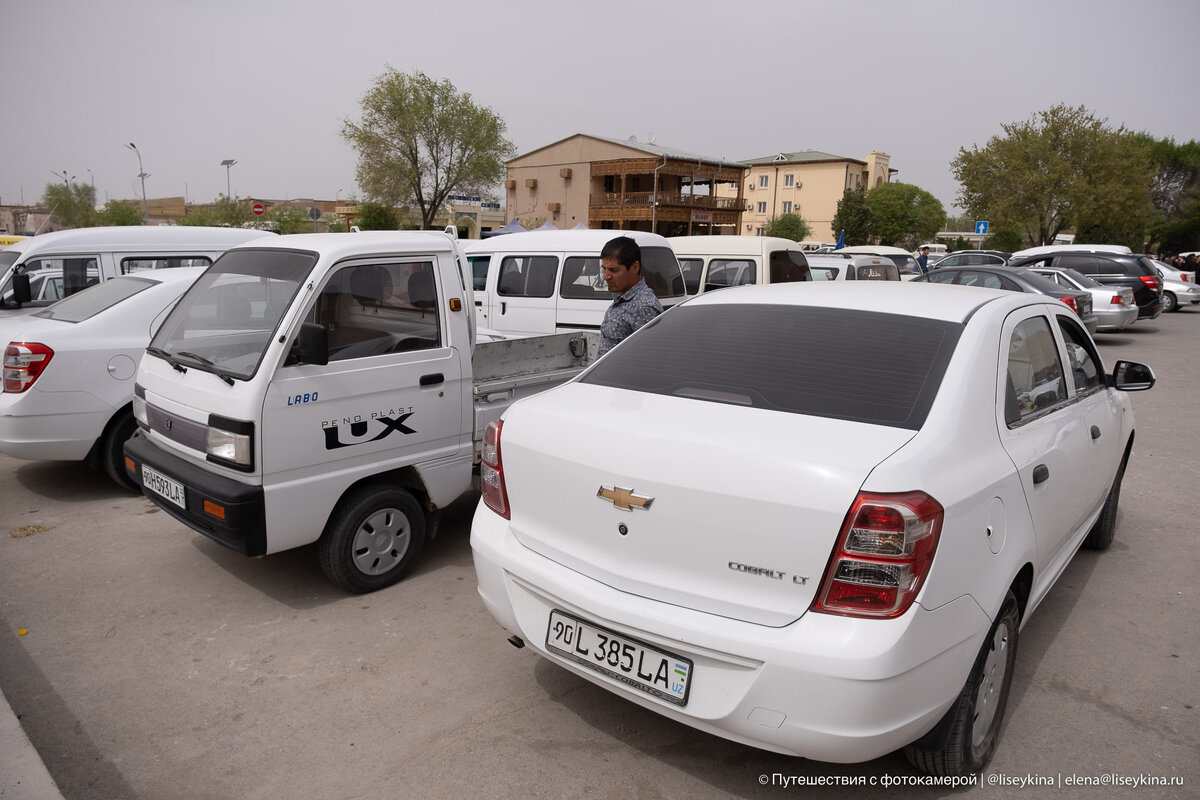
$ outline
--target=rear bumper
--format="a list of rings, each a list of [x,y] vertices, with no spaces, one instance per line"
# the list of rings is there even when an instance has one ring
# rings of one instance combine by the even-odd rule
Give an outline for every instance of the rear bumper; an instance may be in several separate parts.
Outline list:
[[[1106,309],[1102,311],[1097,310],[1095,313],[1097,318],[1099,331],[1121,331],[1138,320],[1139,312],[1136,307],[1117,307],[1110,310]]]
[[[206,470],[163,450],[150,441],[139,429],[125,445],[127,473],[144,495],[164,511],[187,526],[218,543],[249,556],[265,555],[267,547],[264,494],[261,486],[246,484]],[[183,485],[186,508],[182,508],[144,485],[142,469],[144,465]],[[206,501],[210,508],[224,509],[224,519],[206,510]]]
[[[94,396],[80,392],[38,393],[35,386],[26,393],[0,395],[0,452],[15,458],[34,460],[77,461],[84,460],[116,410],[101,403]]]
[[[481,504],[473,521],[471,539],[481,598],[502,627],[520,636],[543,657],[631,701],[700,730],[766,750],[832,762],[847,763],[871,760],[911,743],[934,727],[960,692],[991,622],[973,599],[965,596],[929,612],[917,606],[895,620],[863,620],[811,613],[786,626],[774,628],[708,614],[628,594],[592,580],[522,547],[511,533],[506,522]],[[693,661],[687,706],[673,705],[546,650],[549,614],[556,608]]]

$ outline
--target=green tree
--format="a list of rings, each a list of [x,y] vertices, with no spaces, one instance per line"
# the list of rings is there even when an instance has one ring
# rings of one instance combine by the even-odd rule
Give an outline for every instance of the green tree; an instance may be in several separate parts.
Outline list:
[[[97,225],[97,214],[95,210],[95,194],[92,186],[85,183],[76,183],[69,186],[65,183],[47,183],[41,202],[42,205],[51,209],[51,215],[58,225],[67,228],[93,227]]]
[[[1170,138],[1158,140],[1144,133],[1137,135],[1148,151],[1154,173],[1150,189],[1151,201],[1155,210],[1147,238],[1147,246],[1151,251],[1180,252],[1200,249],[1200,142],[1193,140],[1178,145]]]
[[[272,207],[264,216],[265,221],[274,223],[274,229],[280,234],[290,234],[310,232],[314,232],[314,225],[306,210],[300,207],[292,205],[278,205]]]
[[[135,226],[142,225],[144,221],[143,208],[138,204],[120,201],[110,201],[97,216],[97,224],[105,226]]]
[[[786,213],[776,217],[772,218],[764,228],[764,235],[784,238],[799,242],[805,240],[812,232],[811,228],[800,215],[793,213]]]
[[[377,203],[366,202],[358,204],[358,217],[352,222],[362,230],[398,230],[400,220],[394,208]]]
[[[422,227],[428,229],[451,193],[482,194],[499,182],[505,173],[505,161],[515,155],[515,146],[505,138],[506,124],[489,108],[476,105],[469,94],[460,92],[447,80],[435,81],[419,70],[407,75],[388,67],[362,99],[362,119],[358,122],[343,120],[342,136],[358,151],[357,182],[369,199],[388,207],[411,203],[420,210]]]
[[[838,203],[831,225],[835,236],[845,231],[845,245],[850,246],[867,244],[870,236],[870,214],[866,201],[866,191],[860,187],[855,189],[847,188]]]
[[[248,201],[236,198],[230,198],[222,194],[214,203],[203,205],[193,205],[184,217],[175,217],[174,221],[179,225],[241,227],[253,221],[254,217]]]
[[[985,147],[961,148],[950,166],[960,184],[959,204],[970,213],[1001,227],[1010,227],[1022,232],[1026,240],[1035,244],[1051,243],[1058,233],[1082,223],[1098,231],[1110,229],[1117,220],[1134,218],[1129,225],[1146,224],[1147,189],[1151,176],[1150,162],[1144,147],[1122,127],[1112,129],[1081,106],[1072,108],[1060,103],[1026,121],[1002,125],[1005,136],[993,136]]]
[[[878,239],[881,245],[894,245],[912,247],[921,242],[927,242],[933,239],[946,221],[945,211],[940,201],[930,193],[914,185],[889,181],[867,192],[865,200],[869,215],[871,236]]]

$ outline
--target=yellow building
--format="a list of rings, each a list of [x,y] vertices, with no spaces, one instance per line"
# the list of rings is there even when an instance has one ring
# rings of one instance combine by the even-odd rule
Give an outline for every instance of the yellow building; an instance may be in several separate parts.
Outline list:
[[[890,180],[890,155],[873,150],[864,161],[811,150],[807,150],[740,161],[747,171],[743,186],[747,210],[743,213],[738,232],[743,235],[760,235],[770,220],[782,214],[797,213],[812,229],[811,239],[820,241],[835,242],[838,233],[832,229],[832,219],[846,188],[874,188]]]

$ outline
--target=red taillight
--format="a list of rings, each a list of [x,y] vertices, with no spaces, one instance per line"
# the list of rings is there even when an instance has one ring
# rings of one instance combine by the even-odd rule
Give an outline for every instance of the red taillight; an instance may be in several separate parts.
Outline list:
[[[1152,291],[1157,293],[1160,289],[1160,281],[1158,277],[1146,275],[1140,276],[1142,282]]]
[[[1075,298],[1067,296],[1059,299],[1067,305],[1078,315],[1079,311]]]
[[[1124,298],[1119,294],[1114,294],[1111,299],[1110,303],[1115,305],[1124,306],[1125,302]]]
[[[505,519],[511,519],[503,471],[500,444],[501,433],[503,420],[496,420],[488,424],[484,437],[480,470],[482,499],[487,506]]]
[[[939,537],[944,515],[943,506],[922,491],[903,494],[879,494],[859,493],[848,514],[812,609],[819,612],[859,617],[883,618],[899,616],[907,611],[914,601],[930,568]]]
[[[38,343],[12,342],[5,349],[3,365],[3,391],[7,393],[21,393],[28,389],[43,372],[53,356],[53,350],[46,346]]]

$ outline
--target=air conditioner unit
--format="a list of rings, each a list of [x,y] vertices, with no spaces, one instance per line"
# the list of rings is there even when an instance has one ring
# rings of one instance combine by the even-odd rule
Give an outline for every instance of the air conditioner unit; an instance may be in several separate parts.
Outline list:
[[[509,190],[515,189],[516,185],[516,181],[513,179],[509,179],[505,181],[505,188]]]
[[[566,179],[570,179],[572,176],[572,168],[560,168],[560,178]]]
[[[533,189],[537,187],[537,178],[530,178],[525,180],[525,184],[526,188]]]
[[[548,203],[546,207],[549,212],[556,213],[560,212],[560,203],[552,202],[553,203]]]

